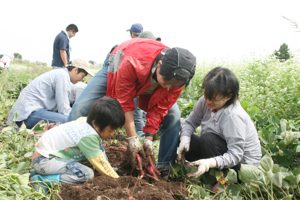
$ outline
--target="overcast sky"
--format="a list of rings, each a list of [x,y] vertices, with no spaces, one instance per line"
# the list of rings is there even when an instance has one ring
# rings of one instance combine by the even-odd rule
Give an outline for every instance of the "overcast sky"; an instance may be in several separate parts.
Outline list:
[[[144,30],[152,31],[157,36],[161,37],[164,44],[170,47],[181,47],[190,50],[197,58],[198,62],[216,59],[237,60],[254,54],[261,55],[278,50],[281,44],[286,43],[292,51],[300,50],[300,32],[296,32],[289,22],[280,16],[284,16],[294,20],[300,25],[300,0],[253,0],[249,1],[233,0],[183,0],[150,0],[146,1],[116,0],[107,1],[85,0],[53,0],[49,1],[33,0],[8,0],[1,3],[0,54],[7,52],[20,53],[25,60],[46,62],[50,66],[52,58],[53,42],[56,35],[69,24],[73,23],[78,26],[79,31],[75,37],[70,40],[72,48],[71,59],[80,57],[102,63],[111,47],[131,38],[126,30],[130,28],[133,23],[140,23],[144,26]]]

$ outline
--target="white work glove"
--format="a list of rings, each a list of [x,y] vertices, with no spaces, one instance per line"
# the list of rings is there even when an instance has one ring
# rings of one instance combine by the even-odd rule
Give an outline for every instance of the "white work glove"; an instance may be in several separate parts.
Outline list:
[[[180,142],[179,146],[177,150],[178,158],[178,160],[180,164],[184,164],[185,162],[185,158],[184,153],[188,152],[190,148],[190,140],[191,140],[189,136],[183,136],[181,137],[180,138]]]
[[[214,158],[211,158],[207,159],[202,159],[186,164],[190,167],[197,167],[199,168],[195,171],[188,174],[186,175],[190,178],[196,178],[203,174],[204,173],[208,171],[209,171],[210,168],[215,168],[217,164],[216,160]]]
[[[151,158],[154,154],[153,153],[153,143],[152,141],[148,139],[144,139],[144,143],[143,146],[146,156],[146,157],[151,156]]]
[[[129,157],[130,161],[129,162],[133,169],[134,169],[139,166],[137,164],[137,156],[135,155],[139,154],[142,159],[142,160],[146,159],[145,153],[143,148],[138,138],[138,136],[135,136],[126,138],[128,141],[128,146],[127,153]]]

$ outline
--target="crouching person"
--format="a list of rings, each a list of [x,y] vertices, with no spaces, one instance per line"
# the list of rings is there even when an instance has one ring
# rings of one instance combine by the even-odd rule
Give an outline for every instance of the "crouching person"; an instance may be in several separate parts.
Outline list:
[[[202,87],[204,94],[195,105],[192,112],[184,124],[182,128],[179,147],[177,151],[178,159],[182,162],[189,161],[188,165],[192,167],[197,167],[197,171],[188,174],[188,177],[198,177],[212,168],[216,168],[227,173],[229,168],[234,169],[237,173],[240,169],[242,164],[246,164],[258,166],[262,156],[260,143],[256,129],[250,117],[242,107],[238,100],[239,90],[239,84],[237,79],[233,72],[226,68],[216,67],[207,74],[203,82]],[[193,134],[196,128],[201,125],[202,127],[202,135],[200,136]],[[216,190],[221,184],[219,183],[212,189]]]
[[[20,127],[25,122],[26,127],[30,129],[34,127],[40,120],[46,120],[51,123],[65,123],[71,110],[69,99],[69,96],[71,92],[71,83],[75,84],[82,80],[87,74],[94,76],[90,71],[89,63],[85,59],[78,58],[71,61],[66,68],[63,68],[47,72],[39,76],[32,81],[24,88],[10,112],[8,119],[8,121],[14,121]]]
[[[35,171],[32,170],[32,181],[43,181],[48,180],[48,184],[56,182],[72,184],[82,183],[95,177],[92,169],[80,163],[79,161],[88,159],[89,161],[100,174],[104,174],[114,178],[119,178],[118,174],[113,169],[107,159],[104,148],[102,146],[102,140],[107,139],[114,135],[116,129],[122,127],[125,122],[125,116],[122,108],[118,101],[110,97],[102,97],[94,102],[87,117],[88,118],[79,118],[78,120],[63,124],[53,128],[43,134],[36,144],[35,148],[35,152],[32,158],[32,165]],[[39,184],[45,187],[45,181],[44,184]]]

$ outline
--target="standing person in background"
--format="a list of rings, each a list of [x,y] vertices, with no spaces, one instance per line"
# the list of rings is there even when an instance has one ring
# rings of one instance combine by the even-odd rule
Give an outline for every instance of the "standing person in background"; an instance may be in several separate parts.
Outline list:
[[[138,107],[138,98],[140,97],[135,97],[134,100],[135,105],[136,109],[133,111],[134,119],[136,129],[136,133],[140,138],[143,132],[143,127],[144,127],[146,122],[146,118],[145,117],[146,113]],[[143,27],[140,23],[136,23],[132,25],[130,29],[129,29],[125,31],[130,31],[130,36],[132,39],[136,38],[140,37],[139,36],[143,31]],[[151,39],[153,38],[146,37],[146,36],[142,38],[146,38]]]
[[[161,38],[159,37],[154,36],[154,34],[150,31],[144,31],[137,37],[140,38],[146,38],[155,40],[161,42]]]
[[[8,54],[4,54],[2,58],[0,60],[0,69],[3,68],[3,69],[9,71],[10,73],[9,65],[10,67],[10,62],[12,62],[14,58],[14,55],[9,53]]]
[[[129,29],[125,31],[130,31],[130,37],[133,38],[137,38],[139,35],[143,30],[143,26],[139,23],[136,23],[132,25],[130,29]]]
[[[27,128],[33,128],[40,120],[47,120],[51,123],[57,123],[55,122],[65,123],[71,110],[69,99],[69,97],[71,90],[71,83],[75,84],[83,79],[88,74],[92,75],[89,71],[90,69],[89,64],[85,59],[73,59],[66,68],[61,68],[56,70],[52,70],[43,74],[36,78],[26,86],[20,94],[9,115],[8,121],[14,121],[20,127],[24,121]]]
[[[53,51],[52,64],[53,69],[61,68],[66,67],[68,63],[70,60],[70,56],[71,48],[69,39],[70,39],[75,36],[78,31],[79,31],[77,26],[75,24],[71,24],[66,27],[66,30],[62,30],[56,37],[54,41],[53,47]]]

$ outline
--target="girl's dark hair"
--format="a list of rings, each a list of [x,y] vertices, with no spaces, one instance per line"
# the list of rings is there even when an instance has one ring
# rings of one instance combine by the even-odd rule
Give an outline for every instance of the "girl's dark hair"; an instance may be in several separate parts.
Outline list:
[[[86,73],[86,76],[88,74],[84,69],[80,68],[78,68],[78,73],[82,72]],[[68,71],[70,71],[74,68],[76,67],[72,66],[67,66]]]
[[[225,107],[235,103],[238,99],[239,93],[239,84],[238,80],[233,72],[227,68],[219,67],[217,67],[213,69],[206,75],[202,85],[202,89],[204,89],[205,96],[210,100],[214,100],[214,99],[217,94],[221,94],[224,98],[231,95],[231,99],[226,102]]]
[[[124,125],[125,121],[125,116],[122,108],[120,104],[116,99],[109,97],[101,97],[94,102],[87,117],[87,123],[91,125],[92,127],[92,123],[94,120],[94,124],[99,127],[100,131],[103,131],[105,127],[110,126],[114,129],[120,128]]]

